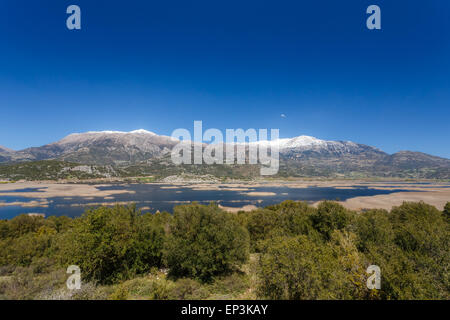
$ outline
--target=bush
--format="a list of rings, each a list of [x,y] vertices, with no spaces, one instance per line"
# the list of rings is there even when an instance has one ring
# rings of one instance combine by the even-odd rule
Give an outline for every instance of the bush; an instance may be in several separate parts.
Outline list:
[[[259,250],[257,247],[258,242],[265,239],[277,228],[278,222],[278,214],[276,211],[265,209],[259,209],[248,214],[247,228],[249,233],[251,244],[252,249],[258,252]]]
[[[324,299],[332,297],[333,285],[333,280],[336,276],[335,274],[339,267],[337,261],[333,256],[331,248],[321,243],[316,243],[308,239],[305,235],[289,238],[275,238],[267,241],[260,260],[259,275],[261,282],[258,290],[261,297],[272,299]]]
[[[45,219],[42,217],[29,216],[24,214],[12,218],[10,221],[7,221],[0,226],[0,237],[4,239],[7,238],[18,238],[26,234],[30,233],[35,232],[41,227],[45,224]]]
[[[315,229],[321,233],[326,240],[329,240],[333,231],[338,230],[344,229],[351,221],[352,217],[351,213],[347,210],[341,205],[335,202],[329,201],[322,201],[319,205],[317,210],[312,216],[313,225]]]
[[[421,202],[417,203],[404,202],[401,206],[393,208],[389,216],[394,234],[394,239],[388,242],[376,244],[372,244],[369,248],[367,256],[375,264],[380,266],[382,273],[382,288],[381,293],[384,298],[393,299],[449,299],[450,280],[448,270],[450,263],[450,254],[448,247],[450,240],[450,231],[449,224],[442,213],[434,207]]]
[[[152,280],[151,287],[151,293],[149,298],[152,300],[166,300],[170,299],[172,290],[174,286],[173,282],[164,278],[160,278],[153,281]]]
[[[6,265],[11,264],[15,266],[20,266],[27,267],[32,263],[34,259],[39,259],[50,255],[50,248],[54,240],[54,230],[48,229],[45,227],[41,227],[39,232],[30,232],[16,238],[9,238],[4,240],[0,240],[0,265]]]
[[[161,226],[153,224],[151,219],[141,215],[134,206],[125,207],[117,206],[113,208],[100,207],[94,210],[89,210],[80,218],[75,219],[72,228],[60,238],[60,260],[63,266],[76,265],[80,266],[83,279],[90,280],[95,280],[101,283],[113,283],[150,270],[154,266],[160,267],[162,255],[162,248],[164,240],[164,231]]]
[[[129,295],[129,294],[128,290],[122,285],[119,285],[116,289],[109,297],[110,300],[127,300]]]
[[[191,277],[206,281],[211,280],[213,276],[223,274],[247,261],[249,253],[249,238],[247,230],[240,225],[232,214],[223,211],[213,204],[206,206],[193,204],[184,206],[179,206],[174,209],[174,221],[170,228],[170,234],[164,250],[165,261],[170,269],[170,275],[177,277]]]
[[[192,279],[187,278],[178,279],[175,283],[175,285],[172,289],[170,293],[170,298],[178,300],[195,300],[204,299],[208,297],[210,293],[202,284]]]
[[[371,210],[361,214],[356,217],[355,226],[355,232],[358,237],[358,249],[364,252],[367,251],[370,245],[385,245],[394,241],[394,233],[391,221],[389,219],[389,213],[384,210]]]
[[[390,217],[393,225],[395,236],[395,242],[405,251],[419,251],[425,254],[430,254],[438,258],[442,257],[441,249],[445,248],[448,233],[448,228],[442,213],[433,206],[421,202],[417,203],[404,202],[400,207],[394,207],[391,211]]]
[[[443,213],[446,217],[448,219],[450,219],[450,202],[447,202],[444,208]]]

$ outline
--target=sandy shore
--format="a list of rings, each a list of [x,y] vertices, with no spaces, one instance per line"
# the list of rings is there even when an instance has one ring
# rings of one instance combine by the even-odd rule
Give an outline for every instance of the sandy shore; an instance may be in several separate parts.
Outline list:
[[[31,182],[20,182],[14,183],[0,185],[0,196],[18,196],[22,197],[43,199],[55,197],[83,197],[93,199],[96,197],[100,197],[104,198],[119,194],[132,194],[136,192],[129,190],[100,190],[96,187],[109,186],[107,185],[70,184],[49,183]],[[20,189],[39,189],[34,192],[21,192]],[[16,192],[11,192],[9,191],[20,190]]]
[[[263,196],[263,197],[274,196],[277,194],[273,192],[244,192],[241,194],[254,197]]]
[[[233,213],[236,213],[240,211],[249,212],[258,209],[258,207],[254,205],[247,205],[240,207],[228,207],[219,205],[219,208],[224,210],[225,211]]]
[[[346,208],[354,210],[373,209],[377,208],[389,210],[394,206],[398,206],[405,202],[416,202],[423,201],[426,203],[434,206],[440,210],[442,210],[447,202],[450,202],[450,188],[443,189],[434,189],[421,192],[401,192],[384,195],[379,195],[363,197],[357,197],[349,199],[343,202],[341,202]]]

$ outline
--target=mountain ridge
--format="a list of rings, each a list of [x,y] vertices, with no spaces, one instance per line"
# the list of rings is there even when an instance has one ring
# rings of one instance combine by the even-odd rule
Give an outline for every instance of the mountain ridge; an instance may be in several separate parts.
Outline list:
[[[361,175],[441,178],[450,179],[450,160],[420,152],[407,151],[403,150],[393,154],[389,154],[377,148],[370,146],[349,141],[341,141],[323,140],[309,136],[302,135],[296,137],[279,139],[275,141],[258,141],[250,144],[264,145],[268,146],[278,143],[280,148],[280,175],[289,176],[328,176],[332,175],[357,176]],[[170,167],[170,151],[180,140],[167,136],[159,135],[150,131],[141,129],[128,132],[116,131],[91,131],[83,133],[73,133],[55,142],[38,147],[33,147],[17,151],[0,147],[0,162],[4,163],[29,161],[56,160],[93,165],[136,166],[155,166],[159,168]]]

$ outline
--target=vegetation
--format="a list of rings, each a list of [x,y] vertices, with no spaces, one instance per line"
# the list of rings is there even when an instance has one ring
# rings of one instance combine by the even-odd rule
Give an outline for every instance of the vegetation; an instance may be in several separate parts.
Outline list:
[[[174,215],[165,249],[166,264],[170,269],[170,274],[177,277],[191,277],[206,281],[211,280],[213,276],[227,273],[232,270],[234,266],[238,266],[247,261],[249,252],[249,238],[247,230],[241,226],[233,215],[223,211],[213,204],[206,206],[195,204],[179,206],[174,209]]]
[[[260,165],[243,165],[236,164],[228,165],[216,164],[207,166],[191,164],[175,165],[171,160],[169,154],[161,157],[152,158],[145,161],[132,164],[126,162],[108,165],[100,165],[101,161],[97,162],[92,159],[79,163],[55,160],[28,161],[17,163],[0,163],[0,180],[16,181],[21,180],[80,180],[110,178],[142,183],[149,183],[159,181],[168,178],[180,179],[184,178],[197,180],[205,178],[211,181],[225,181],[229,179],[250,180],[260,177]],[[365,161],[360,164],[358,159],[348,159],[337,166],[334,165],[336,159],[304,159],[300,161],[281,155],[279,172],[271,178],[286,179],[297,177],[306,178],[340,178],[357,179],[372,178],[433,179],[450,180],[450,170],[447,165],[435,167],[431,164],[418,168],[406,166],[393,169],[391,164],[378,166],[372,165],[368,167]],[[348,163],[356,164],[355,168],[349,168]]]
[[[12,181],[25,180],[33,181],[34,180],[49,180],[72,179],[82,180],[83,179],[104,178],[117,176],[121,173],[118,172],[110,166],[83,165],[79,164],[55,160],[44,160],[40,161],[35,161],[10,164],[0,164],[0,179],[8,179]]]
[[[447,203],[444,208],[444,212],[443,210],[444,215],[448,218],[450,218],[450,202],[447,202]]]
[[[141,215],[134,206],[125,207],[117,206],[113,208],[101,207],[95,210],[88,210],[81,218],[77,219],[70,230],[58,238],[58,245],[59,257],[62,265],[78,265],[83,271],[84,279],[97,281],[101,283],[113,283],[144,272],[152,267],[161,267],[162,251],[165,235],[163,227],[159,224],[154,222],[155,217],[151,215]]]
[[[195,204],[176,207],[173,215],[167,213],[143,214],[133,206],[100,207],[86,212],[79,218],[18,216],[10,220],[0,220],[0,299],[266,299],[450,299],[450,293],[450,239],[449,202],[442,212],[424,203],[406,203],[391,210],[372,210],[362,213],[351,212],[335,202],[322,202],[316,209],[302,202],[287,201],[251,212],[226,213],[214,204],[206,206]],[[79,265],[82,273],[82,290],[69,291],[64,284],[67,279],[66,268],[71,264]],[[374,264],[381,268],[381,290],[368,289],[366,268]]]

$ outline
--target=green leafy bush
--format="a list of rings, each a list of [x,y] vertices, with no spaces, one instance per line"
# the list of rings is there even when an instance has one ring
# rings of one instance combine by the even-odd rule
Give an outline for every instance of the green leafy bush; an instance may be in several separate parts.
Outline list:
[[[195,204],[176,207],[173,216],[167,212],[143,215],[133,206],[102,207],[89,210],[80,218],[56,217],[45,218],[22,215],[10,220],[0,220],[0,299],[208,299],[257,298],[292,299],[450,299],[450,234],[449,203],[441,211],[424,203],[405,203],[390,210],[374,210],[358,213],[347,210],[337,203],[327,201],[320,204],[317,209],[302,202],[286,201],[279,204],[247,213],[231,214],[223,211],[213,204],[206,206]],[[67,265],[80,265],[83,279],[82,290],[70,291],[65,286]],[[370,290],[366,288],[367,267],[373,264],[381,268],[381,290]],[[248,263],[249,252],[253,253]]]
[[[447,202],[444,208],[443,213],[447,218],[448,220],[450,217],[450,202]]]
[[[314,228],[322,234],[326,240],[330,240],[331,234],[334,230],[340,230],[346,227],[350,223],[352,218],[352,214],[346,209],[341,205],[335,202],[329,201],[324,201],[319,204],[317,211],[312,215],[312,220]]]
[[[271,299],[322,299],[331,298],[336,285],[334,279],[340,276],[335,274],[339,268],[338,261],[333,255],[332,249],[324,244],[309,240],[307,236],[301,235],[301,236],[285,238],[274,238],[266,242],[266,246],[263,250],[260,262],[259,276],[261,281],[259,288],[259,294],[263,297]]]
[[[89,210],[81,217],[74,220],[72,228],[62,235],[59,242],[60,246],[59,250],[60,260],[64,266],[71,265],[78,265],[81,269],[83,278],[89,280],[95,280],[101,283],[113,283],[150,270],[154,266],[160,266],[164,239],[164,231],[162,227],[152,223],[152,219],[144,218],[134,206],[125,207],[117,206],[113,208],[101,207],[93,210]]]
[[[206,206],[195,204],[184,206],[179,206],[174,209],[174,219],[170,229],[170,234],[166,242],[164,251],[165,255],[165,260],[172,276],[179,277],[192,277],[207,281],[211,280],[213,276],[223,274],[247,261],[249,253],[249,238],[247,230],[240,225],[232,214],[223,211],[213,204]]]

